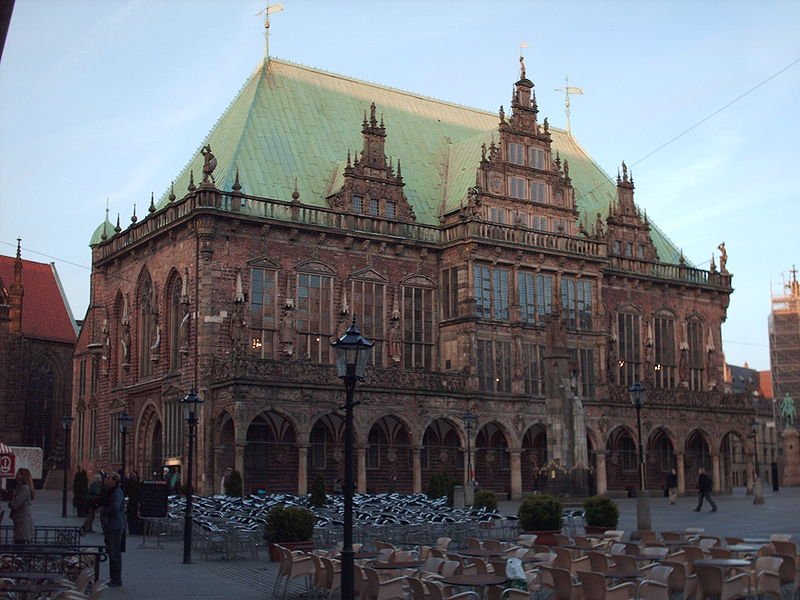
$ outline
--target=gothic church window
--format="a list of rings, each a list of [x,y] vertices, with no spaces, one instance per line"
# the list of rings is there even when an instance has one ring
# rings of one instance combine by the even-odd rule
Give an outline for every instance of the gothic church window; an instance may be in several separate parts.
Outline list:
[[[152,375],[151,348],[152,341],[155,331],[154,309],[156,300],[153,296],[153,289],[150,277],[146,275],[139,292],[139,323],[138,332],[139,376],[142,377]]]
[[[352,284],[353,314],[357,316],[362,335],[374,342],[370,364],[383,367],[383,353],[386,335],[385,320],[386,284],[381,282],[355,280]]]
[[[183,428],[184,422],[182,416],[182,409],[179,397],[174,396],[164,400],[163,405],[163,429],[164,441],[163,452],[165,457],[181,457],[183,449]]]
[[[170,369],[177,369],[180,365],[180,328],[183,315],[181,300],[182,282],[181,278],[176,276],[171,280],[168,295],[168,300],[169,304],[168,313],[167,334],[169,363]]]

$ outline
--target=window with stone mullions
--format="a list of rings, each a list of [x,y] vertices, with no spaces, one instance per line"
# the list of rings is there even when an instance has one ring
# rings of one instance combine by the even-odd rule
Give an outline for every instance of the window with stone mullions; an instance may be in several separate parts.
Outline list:
[[[569,349],[570,360],[575,372],[577,388],[576,393],[583,398],[593,398],[594,394],[595,380],[594,357],[594,350],[589,348]]]
[[[543,375],[544,371],[543,364],[544,347],[542,345],[530,343],[522,343],[522,349],[525,374],[524,385],[526,395],[541,396],[544,392],[544,386]]]
[[[182,281],[180,277],[177,277],[172,280],[169,295],[168,334],[168,342],[169,360],[170,368],[175,369],[180,368],[180,328],[183,315],[181,296]]]
[[[641,380],[641,316],[628,313],[619,313],[617,317],[618,325],[618,355],[621,365],[619,365],[618,384],[628,387]]]
[[[165,400],[163,404],[163,426],[164,446],[163,455],[169,457],[181,457],[183,450],[183,435],[184,423],[181,404],[178,397],[174,397]]]
[[[525,146],[522,144],[511,142],[507,143],[508,153],[508,161],[514,164],[521,165],[525,166]]]
[[[374,342],[370,364],[383,366],[383,350],[385,339],[385,301],[386,285],[380,282],[364,281],[355,280],[352,284],[353,314],[357,316],[362,335]]]
[[[433,368],[434,329],[433,324],[433,289],[410,286],[403,286],[403,338],[404,364],[405,368],[420,368],[429,369]]]
[[[553,285],[553,275],[538,274],[535,279],[536,309],[536,317],[537,323],[544,323],[544,319],[552,313]]]
[[[491,318],[499,320],[509,320],[509,271],[505,269],[491,269],[487,266],[481,265],[474,265],[473,273],[474,277],[474,287],[477,316],[484,318]]]
[[[527,199],[527,182],[524,178],[511,176],[509,179],[509,195],[514,198],[521,199]]]
[[[544,149],[533,147],[529,147],[529,166],[537,169],[544,170],[546,169],[546,153]]]
[[[482,391],[509,393],[511,389],[511,342],[484,340],[478,340],[477,368],[479,383]]]
[[[110,416],[110,462],[121,462],[122,435],[119,429],[119,421],[120,413],[115,413]]]
[[[334,334],[332,327],[334,321],[332,313],[333,285],[333,277],[326,275],[299,273],[297,277],[297,301],[296,320],[299,337],[299,357],[308,356],[312,362],[326,364],[331,362],[331,353],[329,340]]]
[[[561,281],[562,307],[567,317],[567,327],[586,330],[592,329],[592,285],[591,281],[569,277],[563,277]]]
[[[531,201],[543,204],[545,204],[548,202],[548,198],[547,187],[545,183],[537,181],[532,181],[530,185],[531,191]]]
[[[149,376],[152,372],[151,353],[151,347],[155,327],[154,316],[154,300],[151,280],[148,277],[144,282],[140,290],[139,299],[138,341],[139,359],[139,377]]]
[[[369,202],[369,211],[371,215],[376,216],[380,215],[380,201],[376,198],[370,197]]]
[[[703,341],[704,339],[702,322],[695,320],[689,320],[687,329],[688,333],[689,385],[690,390],[704,390],[704,352]]]
[[[458,315],[458,277],[459,269],[455,267],[442,271],[441,285],[442,293],[442,319],[456,318]]]
[[[352,211],[356,213],[363,213],[363,197],[359,195],[353,195],[351,202],[352,207]]]
[[[89,431],[88,435],[89,443],[89,458],[91,459],[96,458],[97,442],[97,409],[90,409],[89,414]]]
[[[263,358],[274,358],[275,337],[277,330],[276,316],[277,312],[276,300],[277,270],[271,269],[252,268],[251,275],[250,311],[248,321],[248,326],[250,330],[250,337],[248,349],[251,353]]]
[[[675,387],[676,383],[675,325],[675,320],[671,318],[657,317],[654,320],[654,377],[655,387],[663,389],[671,389]]]

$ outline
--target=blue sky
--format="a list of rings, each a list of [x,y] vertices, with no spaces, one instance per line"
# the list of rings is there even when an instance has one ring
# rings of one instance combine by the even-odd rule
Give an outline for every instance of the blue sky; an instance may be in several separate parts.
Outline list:
[[[270,54],[284,59],[494,112],[508,101],[518,73],[519,44],[524,41],[528,77],[535,82],[540,111],[555,127],[564,127],[563,96],[557,91],[566,76],[586,93],[572,99],[572,134],[608,174],[624,159],[635,175],[637,202],[696,265],[706,268],[719,243],[725,240],[735,289],[722,335],[727,362],[769,369],[767,318],[771,297],[794,262],[800,263],[797,170],[800,123],[800,3],[796,2],[674,2],[390,1],[373,2],[284,0],[285,11],[272,16]],[[75,316],[82,319],[88,303],[90,252],[87,244],[109,201],[112,222],[118,213],[126,227],[135,205],[139,217],[146,211],[152,191],[158,197],[183,167],[264,54],[263,2],[248,0],[17,0],[0,68],[0,254],[13,255],[17,236],[23,237],[24,258],[56,264]],[[648,154],[717,111],[721,111],[653,154]]]

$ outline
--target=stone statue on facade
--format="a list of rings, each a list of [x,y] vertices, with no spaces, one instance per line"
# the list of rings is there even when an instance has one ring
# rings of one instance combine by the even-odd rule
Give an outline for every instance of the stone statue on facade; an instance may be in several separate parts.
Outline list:
[[[215,181],[213,173],[217,165],[217,159],[211,151],[210,143],[202,148],[201,153],[204,158],[204,164],[202,169],[203,173],[203,182],[206,183],[210,181],[214,185]]]
[[[281,317],[279,335],[282,351],[285,356],[290,357],[294,354],[294,346],[296,334],[295,318],[292,307],[285,306]]]
[[[389,343],[389,354],[392,361],[399,364],[401,357],[401,336],[399,323],[397,320],[393,320],[392,324],[389,331],[389,335],[388,339]]]
[[[524,61],[524,57],[520,56],[519,60],[520,64],[520,80],[526,79],[526,69]]]
[[[720,252],[720,261],[719,269],[722,274],[728,274],[726,266],[728,256],[726,251],[725,242],[723,242],[717,247]]]

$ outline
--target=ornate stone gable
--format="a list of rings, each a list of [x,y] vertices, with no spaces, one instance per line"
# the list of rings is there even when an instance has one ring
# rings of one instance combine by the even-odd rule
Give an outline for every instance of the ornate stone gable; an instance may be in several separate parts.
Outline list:
[[[629,174],[627,166],[623,161],[622,166],[622,175],[617,174],[617,201],[609,206],[609,215],[606,221],[607,225],[606,238],[608,245],[608,255],[613,256],[654,261],[660,260],[650,234],[650,226],[646,216],[640,213],[634,201],[634,184],[632,173]],[[602,236],[602,227],[596,225],[596,235]]]
[[[365,112],[362,124],[362,133],[363,145],[360,153],[351,163],[351,155],[349,149],[343,175],[344,181],[340,190],[328,197],[329,206],[348,212],[403,221],[415,221],[416,217],[403,192],[404,185],[399,157],[396,173],[391,161],[385,155],[386,130],[382,116],[379,123],[376,117],[376,107],[373,102],[370,107],[369,121]]]

